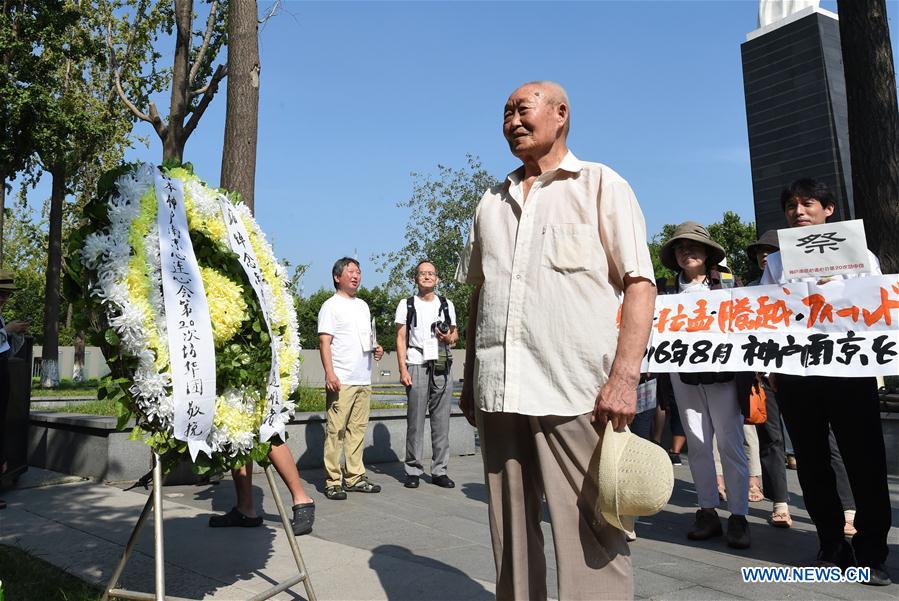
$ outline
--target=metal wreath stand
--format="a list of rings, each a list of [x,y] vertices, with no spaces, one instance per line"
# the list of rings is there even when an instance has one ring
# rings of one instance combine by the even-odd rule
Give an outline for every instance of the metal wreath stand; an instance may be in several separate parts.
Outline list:
[[[153,487],[152,494],[147,500],[127,543],[121,559],[106,586],[100,601],[108,601],[111,597],[142,601],[188,601],[179,597],[165,596],[165,585],[162,484],[163,480],[162,466],[159,455],[154,452],[152,476]],[[153,508],[155,579],[155,593],[142,592],[116,588],[120,577],[136,544],[139,533],[149,514]],[[289,519],[277,487],[272,466],[268,465],[264,469],[271,490],[298,569],[298,574],[248,599],[248,601],[261,601],[272,597],[290,588],[299,582],[303,582],[308,601],[316,601],[316,597]]]

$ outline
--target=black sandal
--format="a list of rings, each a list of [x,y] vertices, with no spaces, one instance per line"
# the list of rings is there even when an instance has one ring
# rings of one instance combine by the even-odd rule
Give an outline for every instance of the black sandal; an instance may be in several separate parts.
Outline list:
[[[264,519],[260,516],[254,517],[249,517],[243,514],[234,506],[228,513],[220,515],[215,515],[210,517],[209,522],[209,527],[258,527],[262,525]]]

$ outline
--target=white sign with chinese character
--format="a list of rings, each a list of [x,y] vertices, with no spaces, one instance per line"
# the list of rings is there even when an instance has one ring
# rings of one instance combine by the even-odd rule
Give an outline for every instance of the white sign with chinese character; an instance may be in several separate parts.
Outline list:
[[[199,450],[211,456],[211,449],[207,442],[214,416],[216,393],[216,369],[211,320],[204,287],[189,233],[184,202],[183,184],[178,178],[170,178],[158,171],[155,176],[163,298],[166,321],[174,406],[174,435],[176,439],[187,442],[191,458],[195,461]]]
[[[220,196],[219,201],[224,221],[228,229],[230,249],[235,253],[249,280],[259,302],[261,311],[270,335],[271,345],[271,364],[267,386],[265,415],[260,426],[260,440],[266,442],[276,433],[285,441],[283,421],[276,419],[283,411],[282,394],[280,383],[280,368],[275,333],[272,329],[271,320],[271,301],[269,292],[266,288],[255,252],[251,245],[249,235],[237,210],[226,197]]]
[[[873,267],[868,253],[865,234],[862,220],[853,220],[778,230],[778,234],[784,277],[788,279],[803,277],[820,277],[841,274],[871,273]]]

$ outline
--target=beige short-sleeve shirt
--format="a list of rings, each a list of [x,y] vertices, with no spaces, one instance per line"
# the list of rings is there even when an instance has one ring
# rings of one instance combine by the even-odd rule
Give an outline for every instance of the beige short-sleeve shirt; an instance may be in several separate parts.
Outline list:
[[[466,248],[455,277],[462,283],[481,284],[476,327],[475,395],[479,409],[489,412],[510,412],[531,415],[578,415],[592,411],[597,393],[607,379],[617,349],[617,316],[625,275],[654,281],[643,216],[630,185],[608,166],[580,161],[569,152],[557,169],[542,174],[535,180],[525,203],[522,189],[523,167],[509,174],[504,183],[487,191],[477,207]]]

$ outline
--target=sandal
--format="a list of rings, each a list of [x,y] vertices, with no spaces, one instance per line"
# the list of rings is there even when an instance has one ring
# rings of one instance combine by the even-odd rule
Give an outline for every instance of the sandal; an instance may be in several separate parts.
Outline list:
[[[773,512],[769,517],[768,522],[771,526],[779,528],[790,528],[792,525],[792,520],[790,514],[787,512]]]
[[[254,517],[249,517],[243,514],[234,506],[228,513],[220,515],[211,516],[209,520],[209,527],[258,527],[262,525],[264,519],[260,516]]]
[[[293,505],[292,510],[293,514],[292,527],[294,535],[298,536],[310,533],[313,527],[315,516],[315,506],[314,502],[310,502]]]
[[[758,477],[750,477],[748,499],[751,502],[759,502],[764,500],[764,495],[758,481]]]
[[[854,519],[846,519],[845,522],[843,531],[845,536],[854,536],[857,532],[857,530],[854,526]]]

